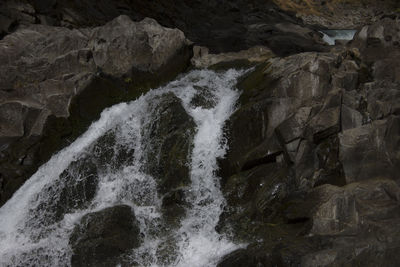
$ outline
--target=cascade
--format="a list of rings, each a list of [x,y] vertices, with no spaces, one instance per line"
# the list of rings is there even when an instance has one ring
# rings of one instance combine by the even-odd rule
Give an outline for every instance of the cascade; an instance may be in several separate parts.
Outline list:
[[[152,90],[135,101],[118,104],[103,111],[99,120],[93,123],[86,132],[70,145],[57,153],[30,178],[0,210],[0,266],[70,266],[72,251],[69,241],[72,232],[83,216],[119,204],[129,205],[133,210],[140,227],[140,246],[127,253],[124,257],[133,264],[141,266],[215,266],[221,257],[239,247],[226,237],[216,232],[215,228],[225,203],[216,174],[217,166],[217,159],[223,157],[227,148],[223,132],[224,123],[234,111],[239,92],[235,88],[236,80],[244,71],[230,70],[218,73],[210,70],[194,70],[161,88]],[[160,177],[155,177],[154,172],[149,171],[162,160],[154,136],[154,125],[160,122],[165,111],[157,109],[168,98],[177,100],[188,116],[194,123],[194,130],[191,136],[187,163],[190,180],[182,189],[186,205],[184,214],[176,226],[168,226],[163,218],[162,194],[159,189]],[[159,248],[167,244],[169,257],[159,256]]]

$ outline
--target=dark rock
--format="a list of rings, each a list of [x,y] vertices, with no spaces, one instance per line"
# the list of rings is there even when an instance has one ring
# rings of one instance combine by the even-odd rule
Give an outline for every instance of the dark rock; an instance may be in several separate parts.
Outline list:
[[[332,108],[322,111],[312,118],[308,126],[308,130],[313,134],[313,139],[315,143],[319,143],[321,140],[326,138],[340,131],[340,107],[335,107],[337,108]]]
[[[341,128],[343,131],[349,129],[356,128],[361,126],[363,121],[363,117],[361,113],[356,110],[343,105],[342,108],[341,119],[342,125],[341,123]]]
[[[154,119],[149,126],[149,138],[150,147],[148,151],[146,167],[150,174],[154,176],[157,182],[160,193],[164,194],[174,189],[177,189],[190,184],[190,170],[187,161],[191,152],[193,139],[195,128],[195,124],[193,120],[186,112],[182,105],[181,100],[171,93],[167,93],[156,99],[153,104]]]
[[[140,231],[134,214],[130,207],[125,205],[119,205],[96,212],[85,215],[74,229],[69,241],[73,251],[71,262],[71,266],[113,266],[123,263],[120,256],[136,247],[140,246],[140,240],[139,235]]]
[[[399,156],[397,152],[399,145],[399,128],[400,122],[398,117],[391,117],[386,120],[380,120],[374,121],[370,124],[357,128],[346,130],[339,134],[340,142],[340,161],[342,162],[346,178],[347,183],[361,180],[381,177],[398,179],[399,165]]]
[[[171,191],[164,195],[162,201],[162,203],[163,213],[169,228],[179,225],[180,219],[182,219],[189,205],[186,201],[185,198],[184,190],[182,189],[177,189],[172,191]]]
[[[257,231],[260,231],[259,227],[264,225],[258,221],[268,221],[268,218],[274,218],[277,207],[280,207],[282,201],[293,188],[293,185],[288,174],[288,171],[281,167],[276,163],[270,163],[257,166],[247,171],[239,173],[230,177],[224,185],[223,189],[224,195],[228,203],[228,207],[221,216],[218,228],[221,231],[226,231],[230,232],[229,229],[234,230],[235,236],[240,239],[253,238],[257,239]]]
[[[120,15],[128,15],[132,20],[137,21],[147,17],[155,19],[163,26],[181,29],[189,39],[200,45],[208,47],[214,53],[238,51],[247,49],[257,45],[266,45],[279,55],[286,55],[306,51],[321,51],[325,49],[318,32],[302,25],[301,21],[291,14],[281,10],[271,1],[267,2],[259,0],[250,2],[242,0],[236,1],[194,1],[181,0],[172,2],[168,1],[160,3],[145,2],[138,0],[123,1],[119,0],[108,1],[104,0],[98,1],[89,0],[84,2],[76,1],[58,0],[54,1],[31,1],[40,23],[49,23],[53,25],[75,28],[86,26],[95,26],[102,25]],[[13,2],[9,0],[5,2]]]
[[[70,30],[66,28],[41,25],[31,25],[22,27],[0,40],[0,134],[1,150],[9,155],[5,162],[0,162],[0,173],[7,177],[4,182],[7,194],[1,194],[1,203],[4,203],[25,179],[34,173],[39,165],[48,160],[53,153],[72,142],[75,138],[85,131],[92,121],[97,119],[103,109],[117,103],[134,99],[147,90],[169,80],[188,66],[191,52],[191,47],[180,30],[163,28],[152,19],[146,19],[140,22],[132,22],[127,16],[122,16],[101,27]],[[13,169],[19,170],[20,174],[12,175],[4,175]],[[120,46],[129,47],[123,56]],[[22,168],[20,159],[26,159]]]
[[[228,177],[235,173],[241,171],[246,161],[246,154],[261,144],[266,137],[266,130],[268,123],[268,115],[265,109],[265,103],[256,103],[258,104],[245,106],[241,108],[233,114],[227,123],[226,127],[229,138],[229,149],[226,156],[221,162],[222,177]],[[240,129],[247,129],[246,133]],[[268,150],[264,152],[268,154]]]
[[[298,110],[296,114],[290,117],[279,125],[276,129],[279,135],[282,139],[284,143],[289,143],[295,139],[302,137],[304,129],[309,118],[311,111],[311,107],[303,107]]]
[[[57,182],[49,184],[38,197],[48,198],[48,201],[30,210],[31,217],[32,219],[27,223],[29,224],[33,223],[43,225],[50,225],[62,220],[65,214],[73,212],[75,210],[87,208],[97,192],[98,174],[97,166],[88,158],[82,158],[71,163],[66,170],[61,173],[59,179]],[[36,226],[40,229],[39,225]]]

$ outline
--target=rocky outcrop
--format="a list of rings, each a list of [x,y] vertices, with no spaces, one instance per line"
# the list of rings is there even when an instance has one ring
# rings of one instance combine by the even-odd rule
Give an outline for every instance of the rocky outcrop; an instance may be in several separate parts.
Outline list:
[[[126,16],[121,16],[103,26],[95,28],[70,29],[43,25],[30,25],[19,29],[15,32],[6,36],[0,43],[0,139],[1,143],[0,166],[0,175],[2,183],[1,204],[5,201],[22,182],[43,162],[54,152],[77,137],[100,113],[104,108],[121,101],[134,99],[146,90],[170,79],[187,67],[191,53],[190,44],[180,30],[164,28],[152,19],[145,19],[140,22],[133,22]]]
[[[347,264],[395,266],[399,260],[398,256],[400,251],[398,231],[394,227],[398,223],[399,207],[399,177],[400,119],[397,109],[399,83],[396,78],[399,63],[392,59],[400,50],[385,34],[397,38],[393,31],[400,25],[397,17],[385,18],[361,30],[354,41],[346,47],[332,49],[330,53],[302,53],[283,58],[272,58],[261,64],[239,82],[238,87],[243,91],[240,99],[241,107],[233,114],[226,128],[229,139],[229,150],[225,158],[220,162],[223,191],[228,203],[218,226],[219,231],[229,233],[242,242],[249,242],[249,247],[234,252],[223,259],[218,266],[341,266]],[[376,33],[375,29],[382,33],[376,42],[371,40]]]
[[[114,266],[122,263],[120,256],[125,253],[140,245],[140,230],[134,214],[130,207],[125,205],[118,205],[113,207],[108,208],[85,215],[81,220],[80,224],[75,227],[70,238],[70,244],[73,251],[73,255],[71,261],[71,266]]]
[[[186,0],[155,2],[137,0],[123,1],[125,0],[102,1],[89,0],[84,2],[77,0],[72,1],[66,0],[33,0],[16,2],[12,0],[6,0],[3,5],[5,18],[15,25],[26,23],[19,18],[28,12],[17,10],[29,8],[31,16],[35,23],[72,28],[77,28],[102,25],[120,15],[126,15],[135,21],[139,21],[146,17],[150,17],[157,20],[162,26],[181,29],[188,38],[195,43],[209,48],[212,53],[228,52],[245,50],[257,45],[268,45],[276,54],[285,55],[306,51],[321,51],[325,49],[321,40],[321,35],[316,31],[303,26],[301,21],[292,15],[281,10],[271,1],[258,0],[249,2],[244,0],[228,1],[190,1]],[[8,29],[4,32],[12,32],[15,28],[8,26],[6,22],[3,27]],[[17,6],[9,12],[7,6]]]

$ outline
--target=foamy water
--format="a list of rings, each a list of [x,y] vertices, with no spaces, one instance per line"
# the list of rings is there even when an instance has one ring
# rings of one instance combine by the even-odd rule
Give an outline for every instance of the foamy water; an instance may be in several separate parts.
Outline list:
[[[323,40],[330,45],[335,45],[335,41],[338,40],[353,40],[354,37],[356,32],[358,31],[355,30],[325,30],[321,32],[323,35]]]
[[[73,229],[84,215],[104,208],[123,203],[132,207],[139,222],[142,239],[141,246],[125,256],[141,266],[215,266],[220,258],[240,246],[231,242],[228,238],[216,232],[215,228],[225,203],[216,174],[218,157],[223,157],[227,149],[222,130],[225,122],[234,111],[238,93],[234,87],[237,79],[244,71],[230,70],[221,74],[206,70],[195,70],[161,88],[152,91],[132,102],[119,104],[103,111],[99,120],[91,125],[85,133],[69,146],[56,154],[29,179],[0,210],[0,266],[69,266],[72,253],[69,243],[69,237]],[[166,233],[160,230],[163,223],[160,197],[157,192],[157,183],[154,177],[143,171],[149,142],[149,128],[156,115],[154,111],[167,92],[172,92],[180,99],[185,110],[193,119],[196,125],[196,131],[188,163],[190,167],[191,186],[185,190],[186,201],[191,204],[179,227]],[[92,177],[85,172],[88,159],[97,169],[97,177],[95,195],[79,207],[69,208],[61,216],[57,215],[57,204],[66,186],[75,185]],[[164,261],[157,253],[157,248],[166,242],[174,248],[169,261]],[[192,103],[192,98],[201,93],[211,105],[197,106]],[[118,164],[121,151],[129,155],[122,165]],[[113,141],[102,145],[98,140],[111,135]],[[114,156],[105,163],[100,160],[106,152]]]

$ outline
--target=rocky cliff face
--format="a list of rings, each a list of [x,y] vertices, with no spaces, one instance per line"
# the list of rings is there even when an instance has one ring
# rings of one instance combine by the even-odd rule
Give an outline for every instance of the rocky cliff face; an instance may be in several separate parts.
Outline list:
[[[240,240],[252,240],[247,249],[235,252],[220,263],[220,266],[268,266],[272,265],[295,266],[340,266],[348,264],[395,266],[399,259],[400,244],[396,225],[399,219],[399,176],[400,119],[397,106],[400,85],[396,79],[399,69],[397,61],[393,60],[399,51],[396,44],[399,21],[397,17],[389,17],[362,29],[347,48],[336,48],[328,53],[304,53],[282,58],[272,58],[242,80],[238,87],[243,89],[240,109],[233,115],[227,129],[231,147],[226,157],[221,163],[221,175],[224,182],[224,191],[229,205],[220,222],[220,231],[232,232]]]

